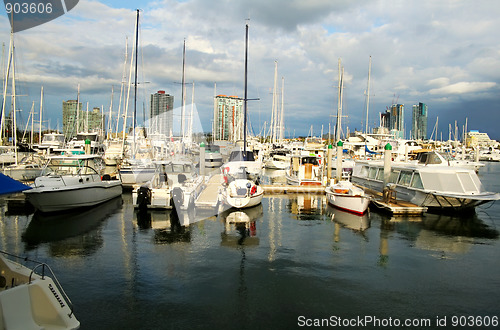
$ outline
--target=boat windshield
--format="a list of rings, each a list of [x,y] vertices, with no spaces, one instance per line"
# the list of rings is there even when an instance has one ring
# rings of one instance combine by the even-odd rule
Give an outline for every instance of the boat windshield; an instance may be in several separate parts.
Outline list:
[[[232,151],[229,158],[229,161],[255,161],[254,154],[252,151],[246,151],[246,153],[242,151]]]
[[[94,174],[98,174],[97,170],[95,169],[93,161],[90,159],[51,159],[43,171],[43,175],[73,175]]]
[[[317,157],[303,157],[301,161],[302,164],[306,164],[319,165]]]
[[[438,154],[434,152],[426,152],[419,154],[417,158],[419,164],[440,164],[443,162],[442,161]]]

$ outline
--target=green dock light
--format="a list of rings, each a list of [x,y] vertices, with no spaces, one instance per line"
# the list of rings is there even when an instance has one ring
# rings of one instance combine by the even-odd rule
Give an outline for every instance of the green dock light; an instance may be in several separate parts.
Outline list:
[[[392,150],[392,147],[390,143],[387,143],[384,148],[386,150]]]
[[[343,143],[340,139],[337,143],[337,146],[342,147],[343,145]]]

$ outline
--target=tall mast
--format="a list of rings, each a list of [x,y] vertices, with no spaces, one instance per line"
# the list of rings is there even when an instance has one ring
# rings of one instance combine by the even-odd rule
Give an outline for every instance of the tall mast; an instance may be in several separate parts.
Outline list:
[[[124,88],[126,80],[126,66],[128,58],[128,36],[126,39],[125,51],[125,55],[123,67],[122,77],[120,95],[116,125],[116,132],[115,130],[116,135],[118,134],[119,122],[121,112],[122,102],[122,96],[124,96],[125,90],[124,92]],[[123,130],[125,130],[125,126],[126,118],[124,120],[123,126]]]
[[[276,130],[278,118],[277,103],[277,85],[278,67],[278,63],[279,62],[275,61],[274,82],[273,90],[272,107],[271,128],[271,143],[275,143],[277,139],[276,136],[277,135]]]
[[[112,129],[112,124],[111,119],[112,115],[113,99],[114,90],[114,86],[112,86],[111,96],[109,112],[108,123],[107,127],[108,135],[108,139],[112,138],[111,137]]]
[[[368,116],[369,108],[370,90],[370,85],[371,67],[372,59],[370,55],[369,59],[369,63],[368,78],[367,87],[366,106],[366,116],[365,129],[365,133],[368,134]]]
[[[40,117],[39,124],[39,144],[41,144],[42,138],[42,119],[43,101],[43,85],[41,88],[40,105],[40,110],[39,119]]]
[[[5,116],[5,112],[6,100],[8,84],[10,69],[13,57],[12,53],[13,53],[14,42],[13,35],[13,29],[11,28],[10,42],[9,47],[9,52],[7,62],[6,74],[5,77],[3,95],[3,101],[1,118],[0,129],[0,145],[3,145],[4,132],[6,123]]]
[[[341,64],[341,60],[339,57],[338,64],[339,75],[338,92],[338,106],[337,113],[336,134],[336,141],[338,142],[340,139],[341,124],[342,106],[342,89],[343,85],[342,78],[343,77],[342,72]]]
[[[134,106],[133,127],[134,149],[134,155],[135,153],[135,144],[136,134],[135,130],[136,124],[137,96],[137,80],[138,58],[138,43],[139,35],[138,37],[139,27],[139,9],[137,9],[136,26],[136,32],[135,30],[136,35],[135,42],[135,68],[134,89]]]
[[[185,59],[186,43],[184,38],[183,49],[183,56],[182,75],[182,79],[181,86],[182,84],[181,97],[182,104],[181,109],[181,128],[182,140],[184,140],[185,134],[185,105]]]
[[[243,152],[244,150],[244,155],[246,158],[246,149],[247,131],[246,133],[247,125],[247,82],[248,52],[248,30],[249,26],[247,21],[246,26],[245,48],[245,62],[244,67],[245,65],[244,78],[244,129],[244,147]]]
[[[284,77],[282,77],[282,81],[281,100],[281,112],[279,118],[280,116],[280,124],[279,139],[279,143],[282,143],[284,138]]]
[[[78,84],[77,87],[77,108],[76,106],[77,111],[76,116],[77,120],[76,127],[76,133],[77,135],[80,131],[80,111],[79,107],[80,99],[80,84]],[[67,137],[70,138],[70,136]]]
[[[15,69],[14,52],[15,48],[13,46],[12,51],[12,93],[11,97],[12,103],[13,127],[13,142],[15,150],[15,163],[17,166],[18,162],[17,139],[17,122],[16,117],[17,119],[16,110],[16,100]]]

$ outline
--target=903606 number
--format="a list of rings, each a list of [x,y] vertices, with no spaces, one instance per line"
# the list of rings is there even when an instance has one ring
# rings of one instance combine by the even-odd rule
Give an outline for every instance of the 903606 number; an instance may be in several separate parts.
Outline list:
[[[499,324],[498,316],[452,316],[451,318],[452,326],[458,326],[465,327],[463,326],[478,327],[487,327],[492,326],[497,327]]]
[[[50,2],[44,3],[42,2],[38,3],[34,2],[28,3],[29,2],[19,3],[5,3],[5,8],[8,15],[12,13],[17,14],[51,14],[53,10],[52,3]]]

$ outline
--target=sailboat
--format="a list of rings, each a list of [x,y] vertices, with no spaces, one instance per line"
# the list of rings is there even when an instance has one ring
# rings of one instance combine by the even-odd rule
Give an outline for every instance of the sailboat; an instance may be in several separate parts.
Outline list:
[[[152,179],[158,171],[158,166],[151,161],[151,149],[143,129],[136,128],[137,87],[137,74],[139,26],[139,8],[136,15],[135,36],[135,58],[132,55],[130,68],[129,83],[132,75],[132,63],[135,60],[134,100],[134,108],[132,137],[129,136],[127,139],[132,148],[129,158],[124,160],[119,169],[119,173],[122,183],[125,188],[132,188],[136,185],[145,183]],[[128,103],[130,91],[130,82],[127,94],[127,102],[123,128],[123,133],[122,150],[125,150],[125,139],[126,121],[128,109]],[[142,157],[138,157],[138,151],[144,151]],[[142,147],[138,148],[139,140],[142,144]]]
[[[247,76],[248,54],[248,22],[246,26],[245,53],[245,66],[244,89],[244,109],[243,142],[243,150],[239,151],[233,151],[228,162],[222,166],[223,182],[222,194],[224,203],[230,207],[241,208],[246,208],[260,204],[262,200],[264,192],[262,187],[258,183],[259,179],[258,175],[262,169],[262,162],[256,162],[252,151],[247,150]]]
[[[364,190],[354,185],[350,181],[344,180],[340,180],[336,182],[332,179],[329,186],[324,189],[327,197],[328,203],[340,209],[360,215],[364,214],[368,207],[370,200],[369,196],[365,196]],[[343,70],[341,67],[341,61],[339,58],[339,95],[338,93],[339,103],[337,117],[337,126],[336,135],[337,141],[340,141],[340,133],[342,110]],[[341,179],[342,166],[337,167],[337,178]],[[336,156],[338,157],[342,157],[342,152]],[[337,163],[341,163],[338,160]]]

